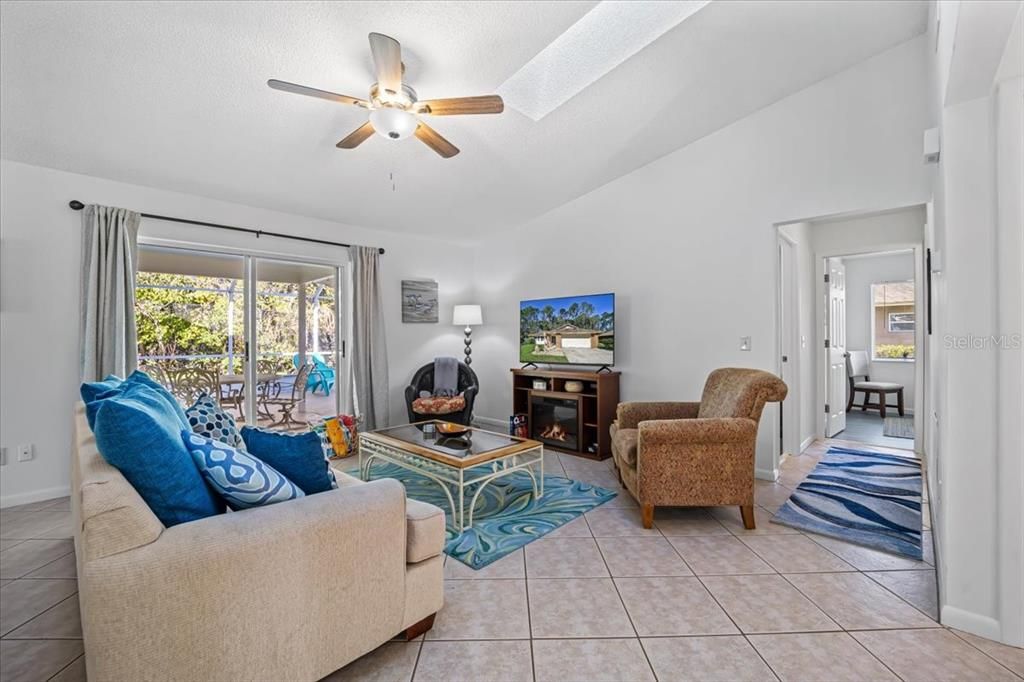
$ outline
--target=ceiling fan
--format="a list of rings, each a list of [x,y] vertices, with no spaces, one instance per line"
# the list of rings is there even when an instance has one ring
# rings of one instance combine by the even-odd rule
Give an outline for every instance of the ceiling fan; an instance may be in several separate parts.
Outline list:
[[[401,45],[394,38],[378,33],[369,33],[369,42],[378,81],[370,87],[368,99],[362,99],[274,79],[268,80],[267,84],[273,89],[310,96],[364,108],[370,111],[368,121],[337,143],[339,149],[353,149],[370,137],[374,132],[387,139],[398,140],[413,135],[445,159],[459,154],[459,149],[420,119],[422,114],[437,116],[502,113],[504,106],[502,98],[497,95],[462,97],[419,101],[414,89],[401,81],[405,68],[401,58]]]

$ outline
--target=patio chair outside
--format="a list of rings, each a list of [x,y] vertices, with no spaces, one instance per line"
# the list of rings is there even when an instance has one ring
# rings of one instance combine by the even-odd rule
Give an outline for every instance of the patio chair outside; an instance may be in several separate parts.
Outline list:
[[[294,418],[293,412],[299,405],[305,401],[312,365],[308,363],[303,363],[291,384],[290,390],[281,382],[282,386],[279,392],[286,395],[267,396],[260,401],[261,405],[267,410],[268,415],[271,406],[278,406],[280,410],[280,417],[277,421],[273,422],[273,426],[285,428],[292,426],[303,426],[300,422]]]
[[[308,381],[308,388],[316,393],[317,389],[322,389],[325,395],[329,395],[336,381],[335,369],[326,364],[326,363],[319,354],[315,353],[308,354],[313,364]],[[300,358],[298,353],[293,356],[293,363],[296,367],[300,367]]]

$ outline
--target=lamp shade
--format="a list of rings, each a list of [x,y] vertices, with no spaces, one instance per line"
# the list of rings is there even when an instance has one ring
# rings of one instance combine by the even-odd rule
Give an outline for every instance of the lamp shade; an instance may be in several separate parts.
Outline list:
[[[453,315],[453,324],[459,326],[482,325],[482,310],[480,305],[455,305]]]

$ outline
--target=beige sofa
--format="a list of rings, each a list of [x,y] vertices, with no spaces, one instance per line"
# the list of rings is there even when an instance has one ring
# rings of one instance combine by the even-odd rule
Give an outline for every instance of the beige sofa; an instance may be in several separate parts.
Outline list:
[[[415,636],[429,628],[443,601],[444,512],[435,506],[406,499],[401,483],[387,479],[364,483],[338,471],[339,489],[271,506],[212,517],[165,528],[126,479],[100,456],[80,402],[75,413],[75,440],[72,461],[72,493],[81,613],[89,681],[132,680],[224,681],[245,680],[317,680],[400,634]]]

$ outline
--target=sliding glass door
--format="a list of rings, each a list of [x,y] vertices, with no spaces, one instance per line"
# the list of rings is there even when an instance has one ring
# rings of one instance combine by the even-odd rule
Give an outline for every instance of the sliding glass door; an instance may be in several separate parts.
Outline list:
[[[340,300],[337,294],[338,267],[260,258],[255,261],[255,325],[257,401],[256,412],[270,429],[299,430],[340,412],[339,365]]]
[[[203,392],[214,397],[240,421],[279,430],[304,430],[321,419],[342,412],[342,398],[342,267],[335,265],[159,246],[141,245],[136,292],[139,366],[165,385],[187,407]]]

